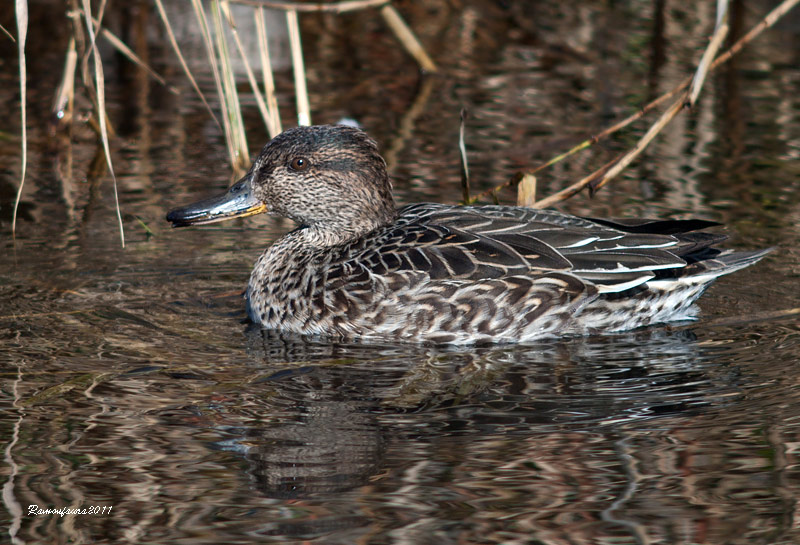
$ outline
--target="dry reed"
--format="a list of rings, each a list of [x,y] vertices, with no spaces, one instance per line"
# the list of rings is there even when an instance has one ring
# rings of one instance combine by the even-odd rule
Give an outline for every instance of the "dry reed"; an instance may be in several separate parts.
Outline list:
[[[466,109],[462,108],[460,115],[459,142],[459,148],[461,160],[461,180],[463,196],[463,202],[467,204],[470,200],[470,183],[468,162],[465,144],[465,126],[468,113]]]
[[[94,24],[92,20],[89,0],[82,0],[87,30],[90,40],[91,52],[94,62],[94,67],[97,103],[97,115],[106,163],[112,178],[115,206],[120,234],[121,247],[125,248],[125,237],[119,200],[117,180],[113,168],[109,144],[109,137],[106,119],[104,73],[100,54],[97,48]],[[103,4],[102,4],[97,18],[99,23],[102,19]]]
[[[390,29],[424,71],[435,72],[436,67],[413,33],[388,0],[354,0],[324,4],[285,2],[266,0],[211,0],[212,26],[207,19],[201,0],[191,0],[200,29],[223,113],[221,124],[191,71],[178,43],[162,1],[155,0],[157,11],[166,31],[167,38],[183,70],[214,122],[223,131],[230,161],[235,171],[244,168],[249,160],[245,130],[223,20],[231,32],[235,45],[242,60],[261,115],[272,138],[282,131],[267,40],[264,8],[285,11],[290,37],[296,91],[299,125],[311,124],[311,119],[303,59],[298,12],[317,12],[340,13],[370,8],[379,8]],[[96,116],[89,119],[101,142],[108,169],[112,177],[117,218],[123,248],[125,240],[116,176],[114,172],[109,142],[114,133],[106,112],[103,68],[96,42],[98,35],[106,40],[124,56],[144,70],[160,83],[166,85],[165,81],[121,40],[101,24],[107,0],[100,0],[96,17],[92,17],[90,0],[71,0],[71,10],[67,13],[73,24],[73,35],[67,48],[63,76],[54,100],[53,112],[61,125],[71,124],[75,86],[74,79],[78,58],[83,59],[81,66],[84,88],[95,109]],[[27,164],[27,133],[25,42],[28,23],[27,0],[16,0],[17,38],[3,29],[18,45],[19,59],[22,129],[22,163],[20,181],[14,205],[11,235],[16,235],[16,219],[25,181]],[[261,58],[265,99],[260,90],[238,34],[229,6],[230,1],[240,4],[252,5]],[[93,79],[88,65],[89,57],[93,58]],[[171,92],[178,93],[174,87],[167,86]]]
[[[210,106],[192,73],[191,72],[178,44],[161,0],[154,0],[161,19],[165,26],[170,43],[188,79],[217,126],[221,129],[220,123]]]
[[[12,237],[16,236],[16,224],[18,209],[25,180],[27,164],[27,115],[26,104],[27,76],[25,50],[25,44],[27,35],[28,19],[28,11],[27,0],[16,0],[15,5],[15,14],[17,25],[17,41],[20,79],[21,121],[21,132],[22,162],[21,167],[20,184],[16,196],[13,210],[12,223]]]
[[[311,124],[310,107],[308,98],[302,49],[298,17],[296,11],[289,9],[286,13],[286,19],[289,33],[295,88],[298,124],[302,126]]]
[[[263,8],[256,8],[254,11],[254,17],[259,40],[259,52],[261,57],[262,67],[262,73],[264,81],[264,88],[267,99],[268,120],[268,131],[271,138],[273,138],[282,131],[281,123],[275,91],[275,87],[269,51],[268,40]]]
[[[215,33],[216,51],[219,61],[217,65],[221,70],[222,93],[221,97],[225,105],[223,111],[228,120],[230,130],[231,146],[233,152],[232,163],[235,169],[245,169],[249,160],[249,155],[243,121],[234,72],[223,25],[221,5],[225,0],[211,0],[212,19],[214,26]]]
[[[598,134],[586,139],[567,151],[556,156],[536,167],[517,173],[507,181],[484,191],[472,199],[469,203],[473,203],[482,198],[490,197],[497,201],[497,192],[505,188],[514,186],[522,179],[524,174],[534,174],[559,162],[583,150],[588,148],[641,118],[671,98],[683,92],[696,78],[690,76],[671,90],[650,102],[638,111]],[[785,0],[768,13],[762,20],[724,52],[717,57],[708,67],[708,71],[712,71],[728,61],[765,30],[769,28],[795,7],[800,0]],[[618,160],[615,159],[587,177],[554,195],[536,203],[537,207],[548,206],[577,194],[606,170],[611,168]]]

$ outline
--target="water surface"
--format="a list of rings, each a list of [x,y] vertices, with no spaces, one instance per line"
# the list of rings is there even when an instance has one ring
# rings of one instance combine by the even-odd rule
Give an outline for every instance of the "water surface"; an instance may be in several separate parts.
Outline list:
[[[591,199],[581,195],[560,207],[568,212],[598,216],[695,217],[723,222],[733,248],[776,247],[760,264],[719,281],[702,299],[699,322],[610,336],[553,340],[526,346],[447,347],[342,344],[265,332],[246,324],[242,294],[252,263],[266,245],[292,227],[289,221],[258,217],[203,228],[171,230],[163,219],[167,209],[221,191],[231,180],[222,136],[186,83],[148,4],[110,8],[104,23],[137,47],[181,92],[176,97],[109,51],[105,53],[109,116],[119,135],[112,143],[127,241],[120,249],[112,187],[94,136],[84,123],[75,123],[71,141],[52,133],[48,117],[69,30],[45,2],[31,5],[29,163],[16,240],[11,241],[10,208],[19,178],[19,120],[6,114],[0,156],[0,425],[3,441],[3,541],[18,543],[250,543],[399,544],[522,543],[775,544],[799,542],[800,326],[796,318],[763,319],[765,313],[800,307],[800,161],[800,18],[790,16],[711,78],[696,109],[676,119],[627,172]],[[390,164],[398,202],[457,202],[461,196],[457,141],[459,110],[468,108],[467,144],[475,192],[502,182],[518,169],[537,164],[630,113],[686,77],[706,43],[714,6],[635,2],[589,5],[579,2],[398,4],[444,73],[423,78],[374,13],[302,17],[313,121],[320,123],[354,117],[377,139]],[[648,126],[638,123],[611,140],[540,174],[539,192],[548,195],[628,149]],[[18,112],[16,65],[10,60],[0,65],[0,101],[5,112]],[[734,3],[732,30],[740,35],[771,7],[765,2]],[[244,94],[251,150],[255,153],[267,139],[250,95]],[[277,73],[284,125],[293,126],[291,72]],[[110,514],[28,515],[30,505],[48,508],[112,507]],[[0,42],[4,59],[14,59],[14,45]],[[213,83],[201,74],[201,82],[213,96]]]

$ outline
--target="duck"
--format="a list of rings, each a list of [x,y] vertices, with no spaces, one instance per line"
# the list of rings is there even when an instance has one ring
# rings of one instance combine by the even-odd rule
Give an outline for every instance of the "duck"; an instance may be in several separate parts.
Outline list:
[[[278,239],[257,258],[244,295],[249,319],[267,329],[337,339],[459,344],[532,342],[553,337],[619,332],[696,317],[695,302],[715,279],[756,263],[771,250],[735,251],[716,248],[727,236],[706,230],[719,224],[705,220],[597,219],[575,216],[554,210],[515,206],[418,203],[396,207],[386,164],[375,141],[360,129],[345,124],[294,127],[274,137],[257,156],[248,172],[222,195],[171,210],[165,218],[175,227],[205,224],[262,213],[289,218],[298,226]]]

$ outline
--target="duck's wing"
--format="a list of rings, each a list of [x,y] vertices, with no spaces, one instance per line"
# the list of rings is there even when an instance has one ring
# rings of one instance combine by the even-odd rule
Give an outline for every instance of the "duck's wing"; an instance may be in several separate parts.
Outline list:
[[[413,205],[402,210],[401,218],[383,246],[389,253],[381,251],[369,257],[377,272],[414,269],[428,272],[433,279],[449,277],[469,279],[494,278],[535,270],[539,273],[550,270],[570,273],[597,285],[601,292],[622,291],[643,283],[667,270],[679,269],[696,260],[713,245],[723,240],[724,236],[692,231],[715,224],[698,220],[676,221],[626,220],[617,222],[605,220],[599,221],[576,217],[553,211],[501,206],[455,207],[436,205]]]
[[[402,208],[398,221],[371,240],[356,260],[364,263],[372,274],[381,275],[407,271],[425,272],[431,280],[458,279],[467,281],[500,278],[517,274],[524,274],[535,268],[542,271],[569,271],[572,265],[557,249],[525,234],[522,229],[524,222],[513,218],[495,218],[485,217],[468,209],[430,204]]]
[[[637,286],[667,271],[685,267],[706,253],[714,254],[710,247],[726,237],[719,235],[691,232],[714,224],[696,220],[678,221],[625,220],[621,221],[593,220],[563,214],[555,211],[499,206],[461,207],[432,204],[417,204],[402,208],[396,223],[375,236],[353,255],[353,247],[349,252],[369,274],[380,275],[407,272],[423,272],[431,280],[460,279],[468,282],[526,274],[568,273],[596,285],[601,292],[618,292]]]

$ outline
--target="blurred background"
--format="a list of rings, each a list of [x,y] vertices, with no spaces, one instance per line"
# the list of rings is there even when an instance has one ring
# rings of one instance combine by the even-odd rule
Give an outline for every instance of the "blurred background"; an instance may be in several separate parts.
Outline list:
[[[625,172],[591,197],[586,192],[558,205],[569,213],[601,217],[699,218],[721,222],[733,248],[776,247],[760,264],[720,280],[702,299],[699,322],[612,336],[554,340],[528,346],[460,347],[340,344],[263,332],[246,324],[242,294],[255,258],[293,224],[264,215],[196,229],[172,230],[163,218],[169,209],[220,192],[235,178],[217,90],[198,20],[190,2],[164,2],[171,30],[217,121],[212,117],[184,72],[155,2],[109,2],[101,23],[165,80],[161,85],[100,35],[97,42],[102,61],[109,140],[127,246],[121,248],[113,186],[78,56],[73,109],[55,105],[74,28],[77,3],[31,0],[26,44],[28,168],[13,238],[11,218],[22,171],[18,46],[0,34],[0,328],[0,436],[4,440],[2,540],[17,543],[543,543],[784,544],[800,542],[800,473],[798,469],[800,327],[795,315],[763,321],[763,313],[800,307],[800,12],[794,10],[710,75],[696,106],[675,119]],[[459,112],[466,108],[465,140],[474,195],[503,183],[520,170],[534,167],[631,114],[692,74],[714,28],[716,2],[431,0],[392,2],[439,70],[422,72],[375,7],[349,13],[298,13],[311,122],[318,124],[353,119],[377,140],[390,168],[397,202],[460,202]],[[537,174],[539,198],[553,194],[631,148],[654,120],[653,114],[594,146]],[[286,13],[264,11],[280,123],[285,129],[299,122]],[[226,32],[249,159],[270,139],[230,33]],[[262,56],[251,6],[230,5],[251,68],[261,83]],[[777,4],[761,0],[731,2],[729,42],[740,38]],[[110,515],[27,515],[32,503],[42,508],[114,506]],[[0,12],[1,26],[17,35],[11,3]],[[502,203],[517,202],[514,189],[496,193]]]

